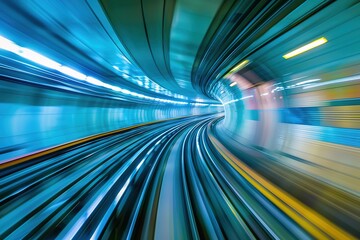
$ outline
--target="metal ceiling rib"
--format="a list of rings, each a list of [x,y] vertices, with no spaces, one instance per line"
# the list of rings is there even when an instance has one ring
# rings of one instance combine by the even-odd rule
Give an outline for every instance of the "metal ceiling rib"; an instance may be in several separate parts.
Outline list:
[[[334,1],[322,1],[306,2],[302,0],[295,0],[293,1],[272,1],[268,2],[262,1],[250,1],[250,5],[243,5],[244,1],[235,3],[228,15],[222,24],[206,46],[200,51],[197,57],[197,63],[193,71],[193,78],[195,82],[196,89],[206,94],[215,82],[214,80],[222,76],[233,67],[247,57],[253,52],[275,40],[284,33],[309,17],[314,13],[322,9]],[[298,16],[293,16],[287,21],[288,25],[278,25],[286,17],[296,9],[304,15]]]
[[[178,87],[169,70],[168,57],[166,57],[169,44],[167,35],[169,35],[172,18],[172,12],[173,6],[172,1],[156,0],[149,1],[133,0],[112,1],[108,0],[102,0],[101,3],[108,18],[118,37],[132,58],[148,77],[163,86],[174,92],[179,92]]]
[[[195,1],[191,0],[178,0],[176,4],[173,23],[171,31],[170,54],[170,64],[173,75],[179,86],[185,89],[192,89],[191,73],[197,52],[215,16],[223,1],[221,0],[199,0]]]
[[[191,98],[196,98],[203,97],[202,93],[196,92],[193,88],[191,73],[198,50],[218,10],[223,5],[223,0],[154,0],[123,0],[119,1],[101,0],[100,2],[107,17],[117,35],[127,52],[148,77],[162,86],[170,90],[187,96]]]

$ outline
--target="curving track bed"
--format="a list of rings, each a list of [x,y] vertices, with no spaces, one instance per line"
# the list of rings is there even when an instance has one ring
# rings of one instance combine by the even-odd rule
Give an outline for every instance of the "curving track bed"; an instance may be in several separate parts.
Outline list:
[[[311,239],[315,238],[328,239],[350,239],[359,236],[358,229],[351,226],[359,223],[357,198],[351,196],[333,189],[336,198],[319,198],[317,206],[305,203],[303,197],[312,195],[308,192],[295,194],[294,187],[300,188],[311,180],[297,181],[295,175],[290,179],[287,188],[276,181],[282,178],[266,175],[265,167],[273,174],[286,172],[286,166],[273,164],[273,169],[263,164],[265,160],[246,148],[241,152],[215,130],[219,116],[208,115],[159,122],[132,128],[71,146],[63,149],[2,167],[0,173],[0,239],[139,239]],[[324,206],[330,207],[337,203],[337,211],[344,221],[340,221],[331,214],[322,213]],[[238,155],[247,153],[244,161],[240,160]],[[251,157],[257,164],[249,162]]]

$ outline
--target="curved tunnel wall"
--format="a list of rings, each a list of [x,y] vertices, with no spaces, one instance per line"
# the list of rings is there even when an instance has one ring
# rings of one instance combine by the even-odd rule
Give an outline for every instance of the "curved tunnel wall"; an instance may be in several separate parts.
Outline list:
[[[228,134],[239,143],[260,149],[298,170],[358,194],[359,190],[355,183],[358,174],[360,151],[360,109],[359,105],[360,93],[360,68],[359,55],[360,43],[358,38],[360,31],[358,27],[360,4],[353,4],[339,1],[324,12],[309,19],[300,25],[283,34],[279,38],[256,51],[246,57],[249,64],[235,73],[226,75],[215,88],[215,94],[225,105],[225,119],[218,125],[218,130]],[[327,43],[291,58],[285,59],[284,54],[322,37],[326,37]],[[336,14],[328,15],[326,11],[332,11]]]
[[[296,93],[289,91],[282,91],[264,94],[269,91],[264,91],[269,84],[239,92],[233,95],[233,98],[243,100],[229,100],[230,104],[225,104],[225,119],[218,125],[218,130],[227,135],[239,143],[256,148],[268,153],[299,171],[305,172],[348,190],[357,192],[358,186],[354,185],[357,175],[360,141],[359,107],[356,103],[360,97],[360,86],[357,82],[333,88],[326,88],[300,93]],[[303,99],[311,100],[307,105]]]
[[[1,81],[0,94],[1,101],[0,106],[1,117],[0,120],[0,126],[10,126],[2,129],[0,137],[0,161],[16,157],[85,137],[142,123],[185,116],[209,113],[221,110],[220,108],[209,106],[188,106],[165,104],[141,104],[90,96],[63,91],[59,91],[11,82]]]

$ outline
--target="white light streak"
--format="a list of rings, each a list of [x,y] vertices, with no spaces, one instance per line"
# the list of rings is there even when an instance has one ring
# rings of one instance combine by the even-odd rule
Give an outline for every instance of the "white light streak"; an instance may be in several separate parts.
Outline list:
[[[189,103],[187,102],[170,100],[166,99],[156,98],[136,93],[120,87],[108,84],[90,76],[86,76],[86,75],[69,67],[63,65],[30,49],[24,48],[4,37],[0,35],[0,49],[6,50],[36,63],[44,66],[58,71],[73,78],[84,80],[89,83],[94,85],[103,87],[124,94],[140,98],[158,102],[185,105]],[[156,84],[158,91],[164,91],[165,89]],[[129,60],[125,56],[121,56],[123,60],[131,64]],[[123,77],[127,79],[131,77],[124,73],[123,72]],[[119,67],[114,65],[113,68],[120,71]],[[142,81],[137,83],[140,85],[143,85]],[[180,95],[182,99],[188,99],[181,95]],[[147,77],[146,80],[150,80]],[[169,95],[173,95],[170,92]]]
[[[332,80],[323,82],[314,84],[311,84],[303,87],[303,89],[307,89],[317,87],[329,85],[340,83],[343,83],[353,81],[360,81],[360,75],[356,75],[348,77]]]

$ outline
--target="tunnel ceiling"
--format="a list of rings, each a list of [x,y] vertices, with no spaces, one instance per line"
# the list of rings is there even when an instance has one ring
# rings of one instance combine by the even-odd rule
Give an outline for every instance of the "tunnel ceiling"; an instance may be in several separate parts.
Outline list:
[[[101,0],[100,2],[115,32],[132,60],[142,69],[147,76],[164,87],[176,92],[195,98],[200,96],[213,97],[210,92],[216,81],[220,79],[240,62],[271,43],[280,43],[283,36],[289,31],[329,5],[332,1],[268,1],[246,0],[242,1],[202,0],[195,1],[189,0],[157,0],[149,1],[133,0],[119,1]],[[277,78],[275,66],[269,66],[269,62],[259,62],[250,62],[249,67],[254,74],[263,81]],[[284,65],[278,64],[281,73]],[[291,43],[295,45],[302,42]],[[268,79],[261,77],[265,75]]]
[[[18,0],[20,1],[1,2],[0,7],[3,12],[0,17],[2,24],[0,31],[0,35],[14,42],[18,45],[33,51],[83,74],[96,78],[112,86],[120,86],[126,89],[132,93],[141,93],[150,96],[156,95],[166,99],[168,96],[173,97],[177,97],[172,94],[165,92],[146,77],[138,67],[131,64],[128,60],[128,54],[113,32],[97,0],[81,1],[54,1],[48,0],[38,1]],[[100,95],[105,89],[92,84],[90,88],[96,88]],[[74,81],[65,81],[64,83],[74,87]],[[59,11],[59,9],[66,9],[66,11]],[[116,91],[113,95],[117,95]]]
[[[243,1],[199,0],[195,1],[189,0],[125,0],[121,1],[95,0],[67,2],[41,1],[31,1],[19,0],[3,6],[5,14],[1,17],[5,23],[0,33],[19,44],[44,54],[52,59],[63,63],[90,76],[97,77],[111,85],[124,85],[140,87],[138,91],[153,91],[154,96],[158,93],[172,97],[193,100],[212,96],[209,92],[213,83],[244,58],[275,40],[331,1],[308,2],[300,1],[261,1],[249,0]],[[288,25],[281,25],[281,20],[292,13],[294,9],[300,10],[298,16],[290,16],[291,20]],[[11,36],[12,28],[20,29],[23,35]],[[275,26],[276,34],[269,35]],[[160,86],[153,86],[152,82],[157,82]],[[56,50],[50,46],[59,46]],[[58,12],[62,8],[67,10]]]
[[[193,97],[203,97],[193,90],[191,79],[191,73],[196,55],[204,37],[223,2],[222,0],[202,0],[198,1],[186,0],[173,0],[167,1],[163,0],[143,1],[138,0],[116,1],[102,0],[101,3],[106,14],[117,35],[131,57],[144,72],[147,76],[161,85],[173,91]]]
[[[1,4],[4,13],[0,17],[4,23],[0,31],[0,35],[7,37],[21,46],[31,49],[89,76],[97,78],[113,86],[124,85],[132,92],[143,92],[148,95],[191,100],[215,96],[210,93],[214,83],[221,79],[240,62],[248,58],[252,60],[247,67],[261,80],[252,82],[255,84],[272,79],[278,81],[283,75],[292,70],[302,70],[296,63],[302,59],[287,61],[281,58],[282,54],[318,37],[326,32],[331,37],[330,28],[322,23],[332,9],[339,5],[353,5],[358,1],[305,1],[301,0],[287,1],[266,1],[246,0],[242,1],[200,0],[132,0],[112,1],[108,0],[66,1],[53,1],[49,0],[37,1],[20,0]],[[57,11],[64,8],[67,11]]]
[[[206,37],[200,49],[194,64],[192,75],[193,84],[198,91],[208,95],[215,82],[223,77],[236,66],[243,61],[250,61],[246,69],[256,74],[256,78],[262,75],[267,78],[260,77],[263,82],[276,79],[280,79],[289,67],[285,59],[281,57],[285,52],[323,34],[325,28],[320,28],[316,26],[322,23],[311,17],[322,11],[334,1],[237,1],[231,7],[219,26],[216,32]],[[302,38],[295,38],[304,30],[301,26],[310,21],[314,22],[313,29],[308,29]],[[327,18],[326,12],[322,12],[320,16]],[[246,78],[251,82],[252,79],[243,75]],[[268,57],[271,53],[272,57]]]

